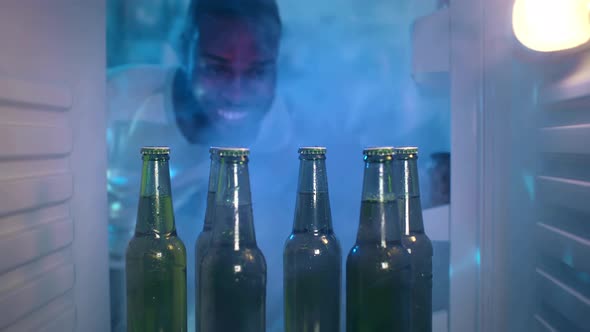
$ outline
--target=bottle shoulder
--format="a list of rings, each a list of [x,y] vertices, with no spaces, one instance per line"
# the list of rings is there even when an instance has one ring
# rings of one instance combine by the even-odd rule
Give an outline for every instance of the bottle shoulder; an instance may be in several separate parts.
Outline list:
[[[411,264],[410,256],[407,250],[400,244],[393,243],[383,247],[377,244],[368,245],[370,244],[355,244],[350,251],[347,258],[347,265],[373,265],[377,263],[380,264],[386,262],[393,266],[399,266],[400,268]]]
[[[229,266],[236,265],[245,265],[262,267],[266,270],[266,260],[261,250],[256,246],[242,246],[237,251],[234,247],[228,246],[210,246],[203,258],[202,264],[211,266],[216,265],[225,265]]]
[[[429,256],[433,256],[433,247],[431,241],[426,234],[422,233],[411,233],[410,235],[402,238],[402,242],[403,246],[411,251],[411,253],[418,253],[422,255]]]
[[[145,235],[139,236],[135,235],[129,242],[126,255],[128,259],[147,259],[152,258],[156,260],[160,260],[171,259],[177,261],[186,261],[186,249],[184,244],[181,239],[176,236],[171,236],[159,237],[152,235]]]
[[[306,251],[318,249],[330,252],[341,252],[341,248],[340,243],[333,231],[327,234],[301,233],[292,233],[285,242],[285,252],[290,251]]]
[[[195,249],[201,249],[202,247],[210,245],[212,237],[212,231],[208,230],[209,231],[204,231],[200,232],[195,243]]]

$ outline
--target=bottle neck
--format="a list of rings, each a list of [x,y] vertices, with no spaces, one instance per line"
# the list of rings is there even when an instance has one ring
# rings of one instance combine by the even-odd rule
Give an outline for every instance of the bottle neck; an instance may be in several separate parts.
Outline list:
[[[212,228],[212,223],[215,206],[216,182],[218,177],[219,171],[219,161],[218,157],[212,155],[211,158],[209,178],[208,187],[207,199],[207,203],[205,211],[205,216],[203,228],[203,231],[210,231]]]
[[[357,244],[375,244],[382,247],[387,247],[389,244],[401,241],[401,231],[397,211],[397,205],[395,198],[393,184],[393,173],[391,156],[367,156],[365,159],[365,165],[359,229],[357,235]]]
[[[393,186],[393,179],[394,179],[391,156],[365,156],[365,167],[363,180],[362,201],[391,201],[395,200],[395,194]]]
[[[136,233],[146,234],[171,235],[175,235],[175,223],[173,210],[168,158],[167,156],[152,156],[143,156],[142,177],[140,191],[140,196],[138,210],[138,215],[136,225]]]
[[[219,161],[219,173],[216,182],[215,206],[212,241],[213,245],[218,245],[223,246],[230,245],[236,251],[245,246],[255,246],[256,242],[254,229],[250,187],[248,165],[248,161],[247,157],[238,157],[222,156]]]
[[[422,212],[420,197],[417,161],[417,157],[405,159],[395,159],[393,162],[395,185],[395,192],[398,200],[399,212],[402,227],[405,235],[410,235],[410,233],[423,233],[424,231]]]
[[[298,186],[298,191],[293,229],[293,233],[305,233],[309,232],[318,233],[328,233],[332,231],[332,222],[328,191],[328,185],[325,161],[325,155],[300,156],[300,162]]]

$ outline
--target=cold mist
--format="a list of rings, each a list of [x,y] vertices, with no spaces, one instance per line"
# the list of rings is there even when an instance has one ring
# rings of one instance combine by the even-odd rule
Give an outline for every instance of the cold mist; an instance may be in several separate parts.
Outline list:
[[[187,246],[188,326],[192,332],[194,325],[194,243],[202,228],[206,198],[208,164],[207,145],[241,145],[251,148],[250,167],[254,220],[257,243],[266,258],[268,269],[266,318],[268,331],[283,331],[282,253],[285,241],[292,229],[298,171],[297,146],[327,146],[327,168],[334,230],[341,243],[344,260],[355,239],[358,225],[363,166],[362,147],[383,145],[420,147],[419,169],[423,200],[429,197],[428,169],[431,153],[449,151],[449,88],[426,89],[415,82],[412,76],[412,48],[411,33],[415,19],[438,9],[440,0],[394,2],[381,0],[358,2],[325,1],[321,2],[285,0],[277,3],[282,24],[276,68],[276,83],[272,108],[281,108],[281,113],[262,120],[258,135],[262,140],[250,140],[251,129],[231,139],[215,131],[201,130],[208,138],[197,148],[166,130],[157,129],[160,125],[148,118],[161,98],[166,98],[166,93],[148,98],[142,106],[144,117],[134,120],[136,129],[116,138],[115,128],[109,128],[109,146],[131,151],[141,145],[169,145],[171,149],[171,173],[178,234]],[[118,30],[127,49],[109,43],[110,87],[118,85],[117,93],[128,97],[136,93],[133,85],[113,78],[123,65],[129,67],[146,64],[168,68],[182,65],[182,59],[177,50],[177,40],[183,25],[187,2],[179,3],[164,14],[157,12],[164,5],[155,0],[148,6],[134,1],[125,15],[111,5],[109,19],[135,22],[126,28],[111,23],[108,28],[112,36]],[[121,161],[110,158],[111,178],[118,184],[127,188],[118,208],[130,211],[125,218],[132,218],[135,212],[139,166],[138,155],[130,155],[125,162],[126,174],[116,177]],[[143,25],[160,24],[169,34],[150,37]],[[227,119],[240,118],[241,113],[225,106],[216,112]],[[127,235],[115,235],[111,232],[112,246],[118,246],[120,252]],[[153,18],[144,22],[128,15],[139,9]],[[122,295],[119,289],[111,293],[116,297]],[[132,231],[132,225],[128,224],[124,233]],[[192,194],[185,188],[196,188]]]

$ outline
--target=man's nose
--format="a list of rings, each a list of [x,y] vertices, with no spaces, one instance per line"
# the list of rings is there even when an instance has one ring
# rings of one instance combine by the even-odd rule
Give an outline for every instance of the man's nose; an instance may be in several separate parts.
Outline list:
[[[247,95],[245,90],[246,80],[240,75],[235,75],[228,81],[224,89],[223,94],[225,98],[233,102],[238,102],[243,100]]]

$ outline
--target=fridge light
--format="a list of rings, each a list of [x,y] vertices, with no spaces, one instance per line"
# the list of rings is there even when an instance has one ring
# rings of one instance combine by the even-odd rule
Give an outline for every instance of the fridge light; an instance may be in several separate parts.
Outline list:
[[[590,0],[515,0],[512,16],[512,24],[514,33],[519,42],[528,48],[536,51],[545,52],[559,51],[574,48],[584,44],[590,40]]]

